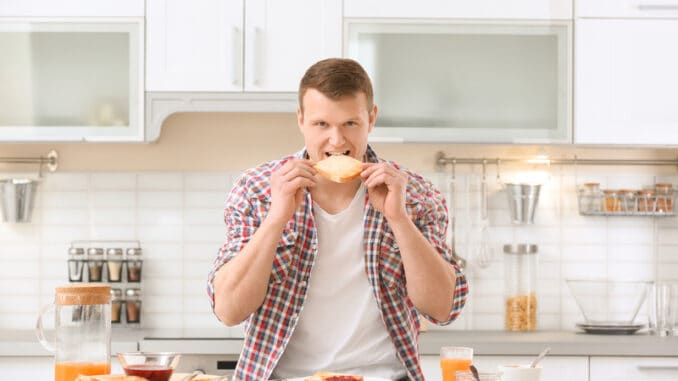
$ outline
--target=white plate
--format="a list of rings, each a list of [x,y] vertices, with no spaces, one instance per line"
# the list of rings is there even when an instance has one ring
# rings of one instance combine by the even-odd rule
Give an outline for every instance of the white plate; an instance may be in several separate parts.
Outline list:
[[[391,381],[390,379],[377,377],[366,377],[368,376],[364,377],[364,381]],[[303,377],[299,378],[295,378],[283,379],[283,381],[303,381],[308,377]]]
[[[587,333],[600,334],[632,334],[645,327],[645,324],[632,324],[616,323],[596,324],[580,323],[576,323],[577,327],[583,330]]]

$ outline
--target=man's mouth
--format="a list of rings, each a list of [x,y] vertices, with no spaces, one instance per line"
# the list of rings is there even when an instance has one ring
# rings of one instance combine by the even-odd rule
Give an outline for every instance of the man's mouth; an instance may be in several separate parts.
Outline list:
[[[349,156],[350,154],[350,150],[345,150],[347,151],[339,152],[325,152],[326,157],[328,157],[336,155],[344,155]]]

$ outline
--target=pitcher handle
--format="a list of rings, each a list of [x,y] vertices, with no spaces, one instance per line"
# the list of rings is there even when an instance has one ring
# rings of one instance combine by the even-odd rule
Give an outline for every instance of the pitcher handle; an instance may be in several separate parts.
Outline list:
[[[43,324],[42,320],[45,313],[55,305],[52,302],[51,304],[47,304],[43,306],[40,310],[37,320],[36,325],[36,335],[39,341],[43,347],[47,350],[52,353],[56,352],[54,345],[46,339],[44,333],[43,328]]]

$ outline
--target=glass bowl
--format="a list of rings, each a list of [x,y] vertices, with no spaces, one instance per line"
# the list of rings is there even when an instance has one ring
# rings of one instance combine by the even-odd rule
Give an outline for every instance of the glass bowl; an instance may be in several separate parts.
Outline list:
[[[628,324],[633,323],[640,308],[645,300],[648,289],[652,282],[648,281],[622,281],[575,279],[567,279],[567,284],[587,324],[601,325]]]
[[[145,378],[150,381],[168,381],[179,361],[181,355],[176,353],[168,352],[127,352],[123,353],[117,353],[117,357],[126,375],[132,375]]]

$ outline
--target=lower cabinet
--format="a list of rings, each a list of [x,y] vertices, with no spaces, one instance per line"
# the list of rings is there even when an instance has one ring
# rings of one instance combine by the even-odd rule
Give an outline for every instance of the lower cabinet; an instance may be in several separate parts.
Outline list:
[[[542,360],[541,364],[543,368],[541,379],[551,381],[567,381],[578,380],[584,381],[589,380],[588,357],[584,356],[549,356]],[[515,364],[529,364],[534,358],[534,356],[474,356],[473,362],[480,372],[496,372],[498,365]],[[435,355],[427,355],[421,357],[421,363],[425,379],[428,381],[442,381],[442,377],[439,362],[439,356]]]
[[[589,381],[617,381],[622,380],[645,381],[673,381],[678,380],[678,358],[672,357],[591,357],[590,362],[590,377]]]

